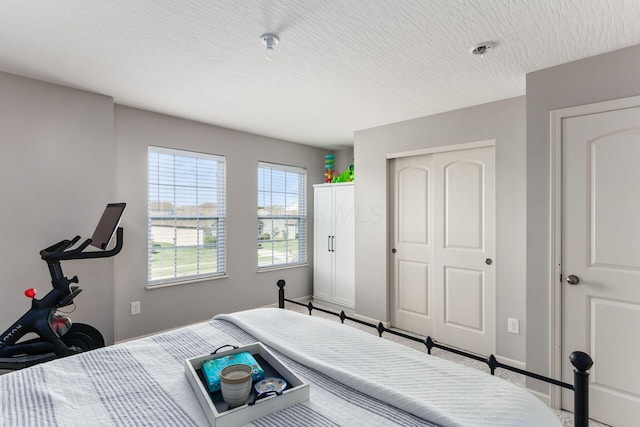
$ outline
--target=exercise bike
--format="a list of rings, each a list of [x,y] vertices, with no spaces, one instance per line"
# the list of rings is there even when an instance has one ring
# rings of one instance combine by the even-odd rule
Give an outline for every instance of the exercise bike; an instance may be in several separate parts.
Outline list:
[[[105,346],[104,338],[98,330],[90,325],[79,323],[72,323],[70,318],[57,310],[74,304],[74,299],[82,290],[79,286],[71,285],[79,282],[78,277],[66,278],[62,270],[61,261],[82,259],[111,257],[119,253],[123,246],[123,230],[118,224],[126,205],[122,203],[113,203],[107,205],[91,239],[87,239],[77,247],[73,248],[80,239],[79,235],[70,240],[63,240],[39,252],[40,256],[47,264],[52,280],[53,289],[41,299],[36,298],[35,289],[26,289],[25,296],[32,299],[31,308],[10,327],[0,335],[0,370],[17,370],[40,363]],[[116,241],[114,249],[106,250],[115,231]],[[38,337],[20,341],[27,333],[34,333]],[[85,251],[89,245],[96,246],[99,250]]]

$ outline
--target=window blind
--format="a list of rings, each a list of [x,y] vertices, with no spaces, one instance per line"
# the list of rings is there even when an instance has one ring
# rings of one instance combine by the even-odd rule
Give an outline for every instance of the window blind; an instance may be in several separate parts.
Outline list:
[[[226,240],[225,231],[226,185],[225,158],[221,156],[150,146],[148,152],[148,281],[150,285],[162,284],[209,276],[221,275],[225,273],[225,256]]]
[[[302,264],[307,263],[306,172],[305,168],[262,162],[258,162],[258,270],[264,269]]]

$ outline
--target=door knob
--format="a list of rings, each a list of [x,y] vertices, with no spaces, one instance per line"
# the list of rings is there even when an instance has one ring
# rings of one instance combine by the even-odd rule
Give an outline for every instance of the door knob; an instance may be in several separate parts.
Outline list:
[[[392,250],[392,254],[393,252],[394,254],[397,252],[396,248],[393,248]]]
[[[580,281],[579,277],[575,275],[569,275],[566,280],[568,284],[573,285],[577,285]]]
[[[485,261],[485,262],[487,265],[491,265],[493,262],[491,258],[487,258]]]

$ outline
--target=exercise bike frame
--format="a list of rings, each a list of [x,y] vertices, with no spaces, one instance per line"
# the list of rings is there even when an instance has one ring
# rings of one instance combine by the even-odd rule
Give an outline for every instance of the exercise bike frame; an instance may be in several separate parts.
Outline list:
[[[73,304],[73,300],[83,290],[70,284],[79,282],[77,275],[70,279],[64,276],[61,261],[66,260],[110,257],[119,253],[123,246],[123,229],[118,227],[116,233],[116,244],[112,250],[83,252],[92,242],[91,238],[86,240],[75,249],[69,249],[81,239],[79,235],[70,240],[63,240],[39,252],[42,258],[47,264],[52,280],[53,289],[46,294],[42,299],[33,298],[31,308],[10,327],[0,335],[0,368],[14,369],[28,366],[79,352],[78,350],[66,344],[61,337],[52,327],[52,320],[56,315],[57,309]],[[26,333],[35,333],[40,337],[17,343]],[[21,362],[17,359],[13,362],[13,357],[25,355],[25,361]]]

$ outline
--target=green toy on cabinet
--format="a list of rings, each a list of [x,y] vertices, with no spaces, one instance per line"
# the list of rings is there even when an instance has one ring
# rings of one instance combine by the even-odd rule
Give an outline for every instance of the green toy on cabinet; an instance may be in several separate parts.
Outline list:
[[[332,183],[354,182],[353,181],[355,180],[354,171],[354,165],[352,164],[340,174],[334,177],[333,178]]]

